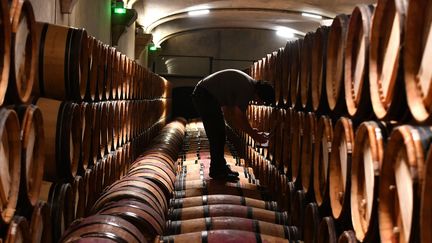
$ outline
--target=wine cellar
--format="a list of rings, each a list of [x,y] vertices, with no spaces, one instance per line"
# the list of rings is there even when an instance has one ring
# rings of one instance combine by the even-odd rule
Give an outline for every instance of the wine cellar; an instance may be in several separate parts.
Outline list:
[[[47,243],[97,242],[101,243],[188,242],[301,242],[309,243],[380,242],[432,243],[432,170],[432,67],[432,2],[426,0],[326,1],[311,0],[232,1],[106,0],[0,0],[0,112],[0,242]],[[195,85],[210,74],[226,69],[239,69],[255,80],[266,80],[273,87],[275,101],[269,105],[251,100],[243,115],[250,127],[268,135],[268,144],[264,146],[229,119],[225,119],[226,140],[224,154],[228,168],[239,175],[236,181],[214,179],[210,175],[211,145],[202,120],[191,99]],[[294,31],[286,36],[273,36],[275,30]]]

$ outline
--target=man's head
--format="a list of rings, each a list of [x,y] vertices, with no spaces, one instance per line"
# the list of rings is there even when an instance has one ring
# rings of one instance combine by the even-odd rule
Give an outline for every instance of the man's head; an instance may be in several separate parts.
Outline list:
[[[258,99],[263,102],[267,105],[274,104],[275,102],[275,92],[273,87],[269,82],[262,80],[257,80],[257,82],[255,84],[255,94]]]

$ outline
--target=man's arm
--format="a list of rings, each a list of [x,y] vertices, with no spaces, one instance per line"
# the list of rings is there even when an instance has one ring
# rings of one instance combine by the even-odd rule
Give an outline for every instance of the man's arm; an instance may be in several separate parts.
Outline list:
[[[257,130],[252,128],[249,123],[246,114],[237,106],[223,106],[222,108],[224,115],[225,119],[232,125],[236,128],[241,130],[247,133],[256,141],[260,143],[264,143],[268,140],[264,135],[260,134],[258,134]]]

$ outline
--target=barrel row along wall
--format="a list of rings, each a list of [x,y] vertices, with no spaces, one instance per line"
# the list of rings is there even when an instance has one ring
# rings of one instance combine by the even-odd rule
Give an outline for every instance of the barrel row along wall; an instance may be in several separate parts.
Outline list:
[[[431,3],[427,1],[378,1],[377,6],[357,5],[351,15],[338,15],[330,27],[321,27],[309,33],[302,39],[287,42],[286,46],[256,61],[249,69],[252,77],[270,81],[275,87],[276,104],[269,106],[250,104],[247,115],[252,126],[272,134],[268,148],[257,146],[251,137],[239,131],[231,130],[231,138],[253,167],[262,183],[279,196],[278,202],[286,210],[291,212],[291,224],[302,229],[304,242],[321,242],[325,239],[335,243],[340,237],[343,243],[356,239],[362,242],[427,242],[432,240],[430,228],[430,185],[431,155],[430,90],[431,78],[428,65],[431,55]]]
[[[87,34],[86,30],[36,22],[30,1],[2,1],[0,3],[0,29],[2,38],[0,51],[3,57],[0,72],[0,141],[0,198],[1,206],[0,239],[10,243],[22,238],[26,242],[57,242],[64,230],[75,219],[87,216],[103,189],[126,174],[130,165],[164,126],[169,118],[171,103],[171,84],[163,78],[149,71],[112,47]]]

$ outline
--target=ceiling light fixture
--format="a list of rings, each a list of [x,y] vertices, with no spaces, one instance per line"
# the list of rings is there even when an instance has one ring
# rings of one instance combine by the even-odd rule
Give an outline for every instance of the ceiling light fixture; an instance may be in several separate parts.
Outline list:
[[[208,9],[200,9],[202,10],[197,10],[189,11],[188,14],[190,16],[197,16],[209,14],[210,10]]]
[[[302,13],[302,16],[307,17],[318,19],[322,19],[322,16],[320,15],[308,13]]]
[[[289,28],[285,27],[279,27],[276,32],[277,35],[281,37],[288,38],[295,38],[295,35],[293,30]]]

